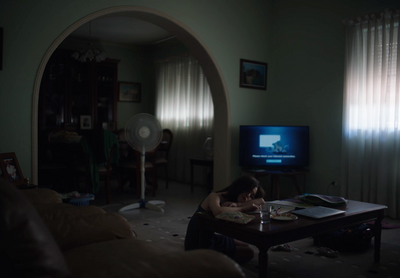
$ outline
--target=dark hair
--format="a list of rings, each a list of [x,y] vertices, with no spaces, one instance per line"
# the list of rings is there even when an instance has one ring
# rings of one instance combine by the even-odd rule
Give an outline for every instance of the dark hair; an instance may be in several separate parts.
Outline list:
[[[252,176],[242,176],[238,178],[232,183],[232,184],[225,188],[216,192],[218,193],[227,191],[226,192],[223,196],[227,201],[233,202],[237,202],[238,200],[238,196],[242,193],[248,192],[254,189],[254,188],[258,188],[257,192],[254,198],[263,198],[265,193],[264,192],[264,191],[260,185],[258,180]]]

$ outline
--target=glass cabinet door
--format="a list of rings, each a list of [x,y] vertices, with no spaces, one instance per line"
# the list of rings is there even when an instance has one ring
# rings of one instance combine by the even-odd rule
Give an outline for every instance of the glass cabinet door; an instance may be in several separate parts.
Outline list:
[[[95,124],[94,122],[96,128],[101,128],[105,125],[112,123],[116,124],[117,84],[117,62],[110,61],[97,64],[95,68],[95,103],[96,107],[95,120]]]
[[[68,96],[68,103],[69,111],[68,118],[69,122],[79,127],[80,115],[92,115],[92,97],[91,93],[89,65],[86,63],[82,63],[78,61],[74,61],[71,66],[71,77],[70,88]]]
[[[80,116],[89,116],[91,122],[90,129],[103,128],[105,122],[107,129],[111,126],[116,126],[117,121],[116,116],[118,81],[118,64],[119,60],[109,59],[99,63],[95,62],[83,63],[71,57],[72,52],[68,50],[63,50],[57,49],[50,58],[45,70],[42,80],[39,98],[39,130],[42,130],[44,135],[49,131],[59,129],[80,132],[81,130]]]

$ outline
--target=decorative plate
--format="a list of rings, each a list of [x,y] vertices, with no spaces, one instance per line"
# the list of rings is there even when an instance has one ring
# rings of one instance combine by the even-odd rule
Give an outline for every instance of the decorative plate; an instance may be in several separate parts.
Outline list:
[[[295,220],[299,218],[297,216],[290,213],[284,213],[277,215],[271,214],[271,219],[286,221]]]

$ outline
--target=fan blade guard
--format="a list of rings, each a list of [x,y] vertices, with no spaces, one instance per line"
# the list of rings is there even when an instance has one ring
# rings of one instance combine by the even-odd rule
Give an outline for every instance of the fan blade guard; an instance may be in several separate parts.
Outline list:
[[[145,113],[141,113],[134,116],[128,121],[126,125],[125,132],[126,138],[129,145],[136,150],[141,151],[150,151],[156,148],[161,141],[162,137],[162,129],[161,125],[157,119],[153,116]]]

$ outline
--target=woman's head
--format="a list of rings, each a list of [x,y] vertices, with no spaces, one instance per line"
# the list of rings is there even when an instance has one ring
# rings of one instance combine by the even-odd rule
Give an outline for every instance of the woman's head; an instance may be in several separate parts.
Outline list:
[[[224,197],[227,201],[234,202],[244,202],[249,201],[253,199],[262,198],[264,197],[264,191],[260,185],[257,179],[252,176],[241,176],[234,181],[231,185],[224,189],[219,192],[226,191]]]

